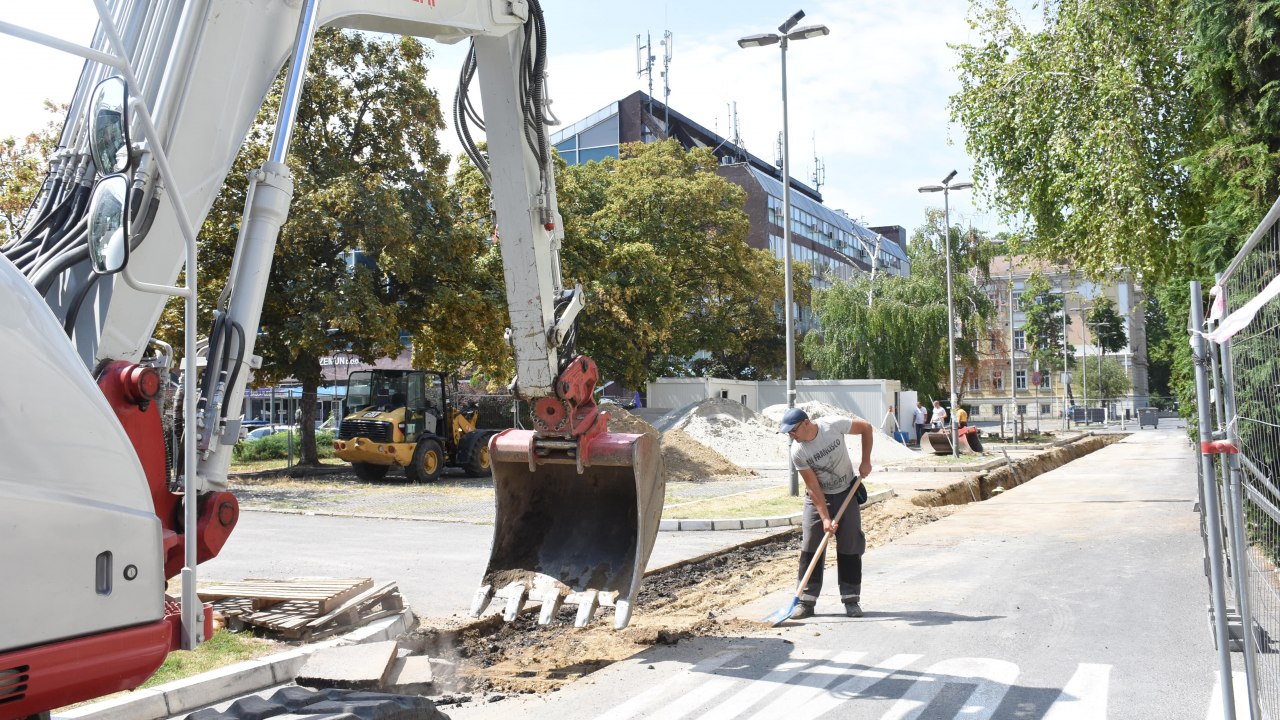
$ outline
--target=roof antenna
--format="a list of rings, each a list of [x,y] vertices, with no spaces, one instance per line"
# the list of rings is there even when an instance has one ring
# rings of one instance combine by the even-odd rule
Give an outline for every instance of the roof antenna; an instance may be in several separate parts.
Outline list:
[[[656,58],[652,52],[651,35],[646,31],[643,44],[641,34],[636,35],[637,78],[648,77],[647,107],[649,116],[653,117],[653,69]]]
[[[669,77],[670,73],[669,70],[673,49],[673,36],[670,30],[665,30],[663,39],[661,43],[663,47],[663,69],[661,73],[664,89],[664,131],[669,137],[669,98],[670,92]]]
[[[813,182],[815,191],[820,193],[822,185],[825,184],[825,163],[818,155],[816,147],[816,134],[815,132],[812,139],[814,150],[814,169],[811,178]]]

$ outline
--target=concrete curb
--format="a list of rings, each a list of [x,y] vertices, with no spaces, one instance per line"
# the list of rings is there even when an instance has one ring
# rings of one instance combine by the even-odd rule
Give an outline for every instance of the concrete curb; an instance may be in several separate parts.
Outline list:
[[[802,513],[792,515],[772,517],[725,519],[665,519],[660,521],[659,531],[710,531],[760,529],[798,526],[802,524]],[[869,493],[868,501],[863,505],[869,505],[881,502],[895,496],[894,489],[886,488]]]
[[[337,638],[219,668],[205,673],[84,706],[53,716],[63,720],[155,720],[191,712],[202,707],[292,681],[300,671],[310,655],[320,649],[342,645],[369,643],[395,639],[412,628],[416,622],[412,612],[406,608],[402,613],[376,621]]]

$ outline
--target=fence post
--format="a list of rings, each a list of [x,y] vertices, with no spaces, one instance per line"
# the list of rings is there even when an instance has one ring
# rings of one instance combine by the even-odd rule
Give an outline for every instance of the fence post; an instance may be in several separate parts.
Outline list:
[[[1233,576],[1241,622],[1244,651],[1246,682],[1251,720],[1260,720],[1261,716],[1259,702],[1256,653],[1253,628],[1254,624],[1249,592],[1248,571],[1249,564],[1246,555],[1245,524],[1240,464],[1237,454],[1227,453],[1225,457],[1227,469],[1225,488],[1228,536],[1231,547]],[[1225,429],[1227,437],[1237,449],[1241,449],[1241,440],[1235,423],[1236,413],[1234,385],[1234,371],[1231,352],[1231,341],[1228,339],[1220,345],[1223,394],[1221,398],[1226,420]]]
[[[1191,343],[1192,347],[1198,410],[1198,434],[1201,445],[1200,458],[1202,467],[1203,495],[1202,511],[1206,521],[1212,608],[1219,663],[1219,681],[1222,688],[1223,720],[1236,720],[1235,705],[1222,569],[1222,530],[1215,469],[1212,455],[1205,450],[1212,436],[1212,411],[1210,403],[1206,365],[1210,358],[1202,332],[1204,325],[1201,284],[1193,280],[1190,284]]]

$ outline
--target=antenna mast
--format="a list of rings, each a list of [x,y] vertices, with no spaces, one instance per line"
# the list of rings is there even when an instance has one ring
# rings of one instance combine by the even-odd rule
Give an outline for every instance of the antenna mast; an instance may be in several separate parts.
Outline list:
[[[656,58],[652,53],[651,37],[647,31],[644,35],[644,42],[642,43],[640,34],[636,35],[637,78],[648,77],[648,113],[652,118],[653,112],[652,102],[653,98],[653,69]]]
[[[815,190],[820,192],[823,184],[825,184],[825,163],[818,155],[816,147],[816,132],[812,139],[814,150],[814,170],[811,178],[813,182]]]
[[[669,76],[669,68],[672,57],[673,47],[673,36],[670,30],[666,30],[661,44],[663,45],[663,69],[661,75],[663,80],[664,94],[664,131],[669,137],[669,97],[670,93]]]

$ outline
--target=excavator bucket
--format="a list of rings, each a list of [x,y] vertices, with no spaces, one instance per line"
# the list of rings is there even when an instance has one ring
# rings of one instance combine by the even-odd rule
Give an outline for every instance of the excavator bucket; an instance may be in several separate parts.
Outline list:
[[[496,498],[495,530],[490,559],[470,612],[477,618],[495,597],[505,601],[504,618],[512,621],[530,598],[541,602],[540,624],[548,624],[564,604],[577,605],[576,627],[587,625],[598,606],[613,606],[616,629],[627,627],[661,518],[665,485],[658,440],[652,435],[601,433],[588,439],[570,455],[545,451],[545,444],[536,446],[533,431],[511,429],[494,436],[489,443]]]

